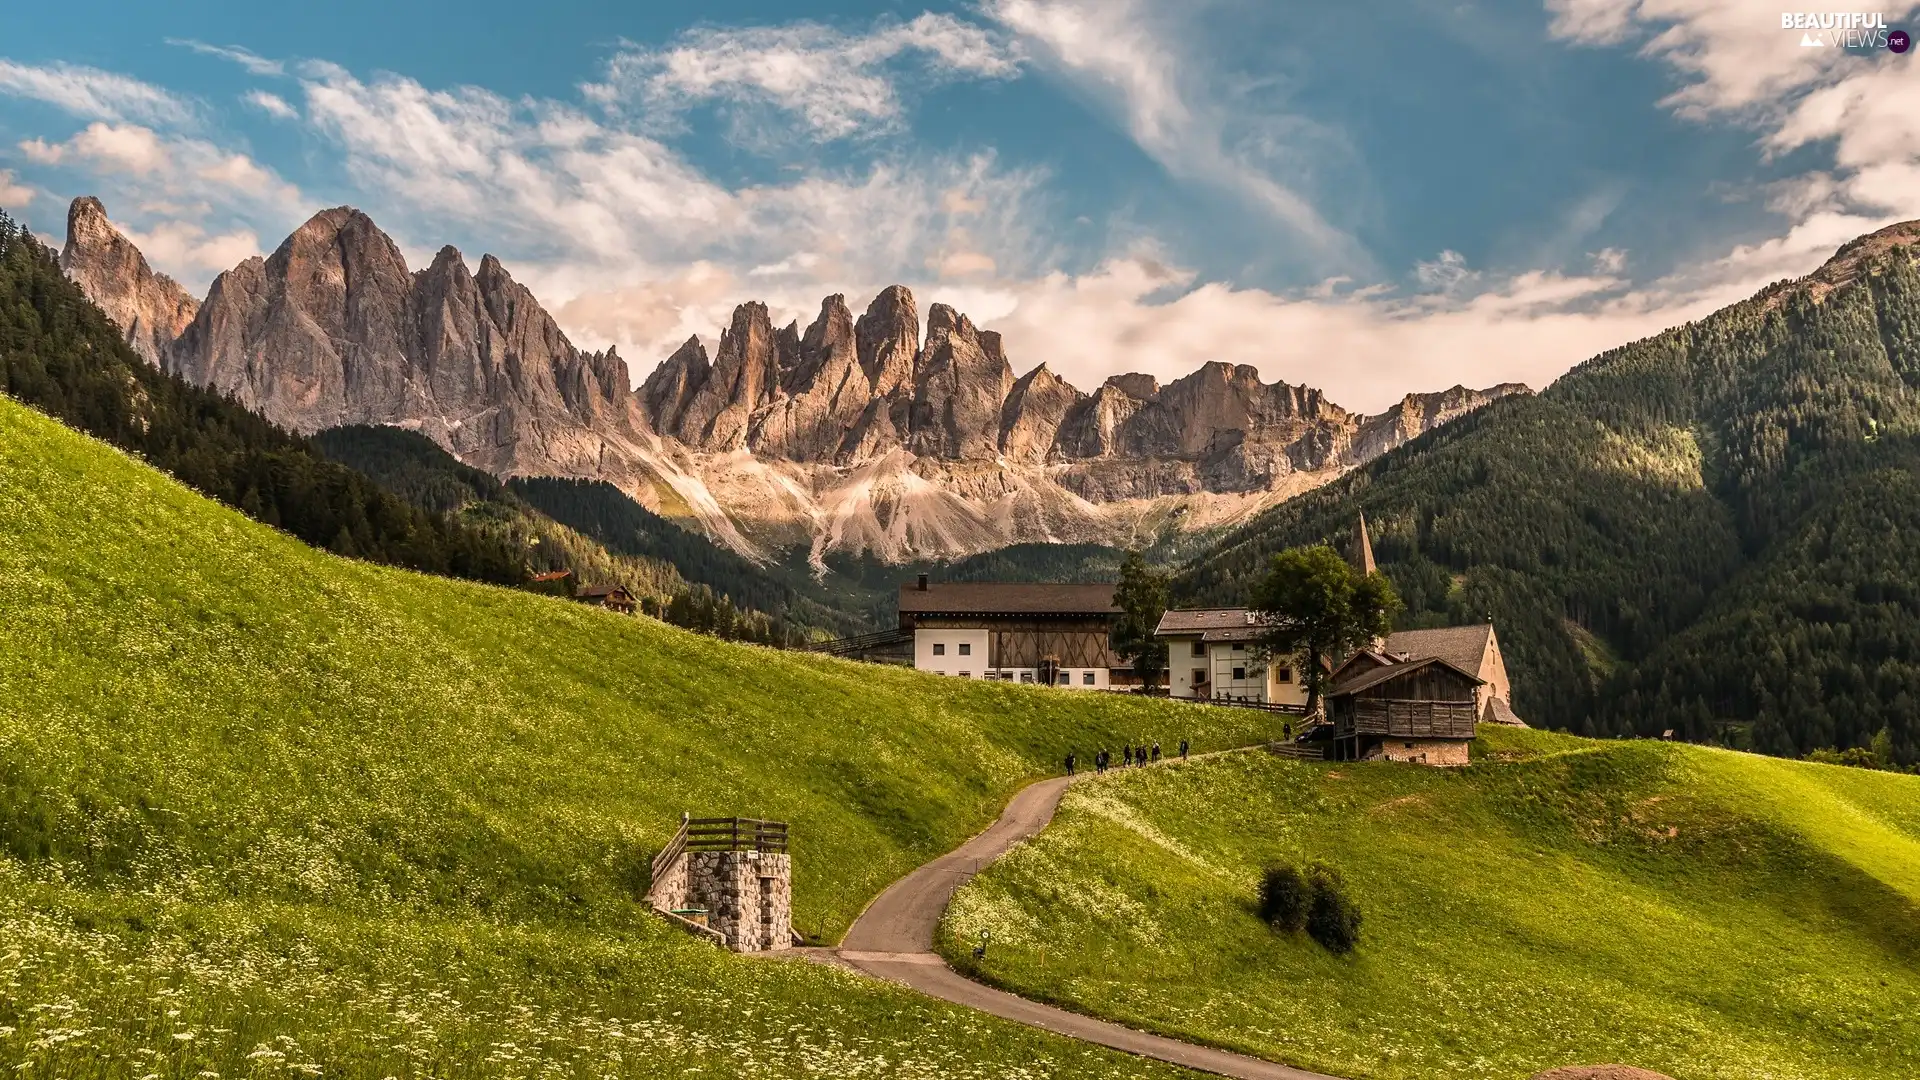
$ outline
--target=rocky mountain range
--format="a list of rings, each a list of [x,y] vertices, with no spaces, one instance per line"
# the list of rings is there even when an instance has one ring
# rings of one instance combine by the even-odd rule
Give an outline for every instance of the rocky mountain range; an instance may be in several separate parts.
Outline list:
[[[897,284],[881,292],[857,318],[840,295],[826,298],[811,325],[775,327],[764,303],[741,303],[712,355],[693,337],[632,390],[627,365],[613,350],[586,353],[573,346],[534,296],[490,254],[471,272],[457,249],[444,247],[427,268],[410,271],[396,245],[364,213],[345,207],[316,213],[266,258],[253,257],[217,277],[203,303],[151,268],[93,197],[72,203],[61,266],[121,325],[139,355],[198,384],[218,389],[280,424],[305,433],[349,423],[393,424],[423,432],[465,462],[497,474],[607,478],[654,511],[693,521],[716,539],[754,558],[804,545],[817,565],[828,551],[868,551],[884,559],[956,557],[1029,541],[1124,543],[1234,523],[1522,386],[1410,395],[1381,415],[1354,415],[1306,386],[1261,382],[1254,367],[1210,363],[1164,386],[1148,374],[1119,374],[1085,394],[1040,364],[1017,378],[1000,337],[939,302],[922,319],[913,293]]]

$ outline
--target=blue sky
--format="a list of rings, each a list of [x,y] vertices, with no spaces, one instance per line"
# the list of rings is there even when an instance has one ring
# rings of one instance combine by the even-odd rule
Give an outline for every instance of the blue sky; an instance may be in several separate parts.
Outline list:
[[[713,336],[735,302],[759,298],[803,322],[830,291],[859,304],[894,280],[1003,330],[1017,370],[1044,361],[1085,389],[1124,369],[1172,378],[1211,358],[1256,364],[1267,378],[1314,384],[1351,408],[1376,410],[1406,392],[1515,379],[1539,385],[1586,356],[1810,269],[1852,234],[1920,214],[1920,61],[1879,48],[1803,47],[1777,6],[1743,0],[1357,0],[1339,5],[1228,0],[1157,4],[1124,0],[992,0],[959,4],[508,4],[471,0],[458,4],[109,4],[83,18],[49,5],[11,13],[0,53],[0,204],[56,240],[71,196],[95,193],[156,264],[197,291],[242,258],[267,251],[315,210],[344,203],[367,209],[418,263],[444,243],[499,254],[585,346],[619,345],[638,378],[689,332]],[[1890,26],[1920,22],[1911,3],[1886,13]]]

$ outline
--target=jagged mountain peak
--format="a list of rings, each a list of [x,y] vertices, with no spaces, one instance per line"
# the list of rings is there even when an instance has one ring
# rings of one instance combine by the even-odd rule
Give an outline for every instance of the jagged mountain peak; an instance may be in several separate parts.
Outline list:
[[[413,273],[396,244],[362,211],[340,206],[313,214],[266,258],[252,257],[220,276],[197,312],[187,297],[181,327],[148,343],[164,365],[299,431],[352,423],[399,423],[429,435],[467,463],[498,473],[609,478],[653,508],[669,498],[719,540],[750,554],[796,542],[894,557],[962,555],[1029,539],[1116,540],[1143,520],[1223,523],[1325,479],[1486,398],[1470,390],[1413,396],[1380,419],[1353,417],[1307,387],[1262,383],[1252,366],[1209,363],[1165,386],[1142,372],[1111,376],[1090,396],[1070,384],[1041,358],[1016,379],[1002,336],[946,302],[926,306],[901,284],[881,289],[856,316],[844,293],[825,296],[811,321],[776,326],[765,301],[736,304],[714,351],[691,335],[632,392],[619,352],[576,350],[532,293],[491,253],[473,265],[451,244]],[[164,282],[110,224],[97,200],[75,201],[69,239],[76,276],[105,267],[100,296],[143,331],[152,321],[128,298]],[[1164,516],[1172,509],[1199,509],[1200,517]]]
[[[91,195],[74,199],[69,208],[66,240],[60,256],[60,268],[122,328],[127,344],[150,364],[163,367],[166,351],[191,323],[200,304],[172,279],[153,270],[136,245],[113,225],[101,200]]]

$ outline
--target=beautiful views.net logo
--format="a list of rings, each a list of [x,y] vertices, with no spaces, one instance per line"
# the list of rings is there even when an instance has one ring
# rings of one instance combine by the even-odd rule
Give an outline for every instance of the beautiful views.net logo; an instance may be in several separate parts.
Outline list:
[[[1885,48],[1896,53],[1905,53],[1912,45],[1907,31],[1889,28],[1882,13],[1844,12],[1800,12],[1781,14],[1781,29],[1802,32],[1801,47],[1829,47],[1851,49],[1868,49]]]

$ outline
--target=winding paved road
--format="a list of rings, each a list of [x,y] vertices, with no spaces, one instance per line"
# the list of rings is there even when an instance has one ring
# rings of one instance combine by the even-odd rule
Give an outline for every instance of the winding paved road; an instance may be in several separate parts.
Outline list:
[[[935,930],[956,890],[964,883],[1019,842],[1037,834],[1050,822],[1068,785],[1089,776],[1084,773],[1077,777],[1059,777],[1034,783],[1018,792],[992,826],[954,851],[928,863],[893,884],[875,900],[846,933],[838,950],[828,955],[859,971],[908,986],[925,994],[1023,1024],[1146,1057],[1241,1080],[1337,1080],[1326,1075],[1146,1033],[1032,1001],[972,981],[953,971],[933,949]],[[1148,767],[1178,766],[1175,758]]]

